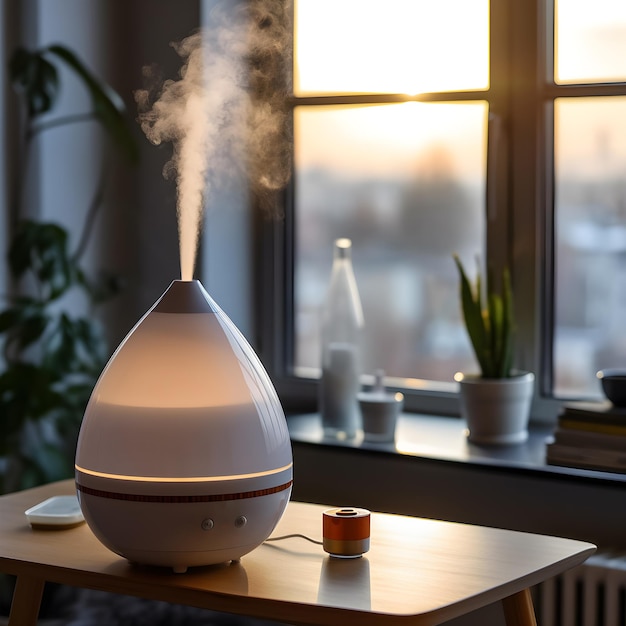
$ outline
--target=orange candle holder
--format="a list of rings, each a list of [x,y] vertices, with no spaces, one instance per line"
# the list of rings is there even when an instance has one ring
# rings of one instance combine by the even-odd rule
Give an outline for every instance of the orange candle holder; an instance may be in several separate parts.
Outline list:
[[[370,511],[360,508],[347,507],[330,509],[323,512],[323,549],[333,557],[344,558],[356,558],[361,556],[370,549]]]

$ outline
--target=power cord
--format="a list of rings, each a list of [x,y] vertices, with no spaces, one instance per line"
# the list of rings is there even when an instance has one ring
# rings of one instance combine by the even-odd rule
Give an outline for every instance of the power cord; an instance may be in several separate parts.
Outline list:
[[[314,544],[319,545],[323,545],[323,542],[316,540],[303,534],[295,533],[276,537],[269,538],[264,541],[268,542],[277,541],[293,538],[301,538],[306,540]]]

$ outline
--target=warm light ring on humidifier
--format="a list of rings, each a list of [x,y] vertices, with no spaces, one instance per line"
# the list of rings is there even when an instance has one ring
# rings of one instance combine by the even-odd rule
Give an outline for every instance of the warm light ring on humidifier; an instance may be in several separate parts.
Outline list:
[[[122,475],[91,470],[75,465],[75,469],[79,472],[96,477],[110,479],[135,482],[176,483],[193,483],[218,482],[256,478],[274,475],[291,469],[293,464],[292,463],[276,469],[259,472],[236,475],[222,476],[194,477],[162,477]]]
[[[219,502],[248,499],[270,495],[289,489],[294,482],[291,480],[285,484],[274,487],[250,491],[225,494],[183,495],[157,495],[133,494],[113,492],[86,487],[77,482],[76,486],[79,491],[86,494],[109,499],[148,503],[196,503]]]

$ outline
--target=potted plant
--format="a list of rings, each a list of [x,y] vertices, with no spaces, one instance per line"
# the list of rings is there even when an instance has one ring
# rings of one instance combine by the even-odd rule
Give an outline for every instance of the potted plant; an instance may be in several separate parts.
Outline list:
[[[82,226],[75,243],[64,225],[39,219],[38,211],[23,206],[23,191],[29,184],[24,171],[18,171],[17,195],[10,206],[8,267],[12,281],[12,294],[0,297],[0,493],[21,489],[73,475],[73,462],[76,440],[85,404],[108,355],[108,348],[92,313],[94,308],[118,291],[118,278],[105,272],[90,276],[83,261],[105,190],[105,180],[103,176],[85,213]],[[53,45],[37,50],[16,49],[9,63],[9,76],[24,108],[24,161],[35,137],[51,128],[93,122],[100,124],[116,149],[133,163],[138,159],[138,149],[122,99],[109,85],[99,80],[72,51],[61,45]],[[90,96],[91,109],[72,115],[53,115],[61,87],[59,68],[62,64],[74,74]],[[82,294],[90,308],[82,315],[64,298],[70,292]]]
[[[83,224],[73,242],[70,231],[61,224],[41,219],[41,207],[25,207],[23,190],[30,184],[25,168],[17,172],[16,194],[9,207],[7,240],[9,245],[7,263],[12,288],[9,294],[0,294],[0,493],[23,489],[39,484],[73,476],[76,439],[88,397],[108,356],[108,347],[93,313],[96,307],[113,296],[120,288],[118,277],[102,271],[95,275],[89,273],[84,262],[84,254],[89,245],[106,187],[104,171],[83,217]],[[27,162],[35,138],[50,129],[94,122],[101,125],[116,151],[133,164],[138,160],[138,147],[125,106],[120,96],[107,84],[94,75],[73,51],[62,45],[52,45],[36,50],[16,48],[9,62],[8,74],[12,84],[21,97],[24,123],[22,139],[23,161]],[[88,92],[91,108],[72,115],[55,114],[61,88],[61,66],[65,66]],[[0,575],[0,615],[7,614],[14,587],[14,578]],[[86,313],[81,313],[65,298],[71,291],[89,305]],[[47,585],[45,598],[49,600],[54,596],[54,587]],[[41,612],[46,617],[45,603]]]
[[[496,289],[492,276],[488,276],[486,284],[478,270],[473,284],[470,280],[459,257],[454,255],[460,278],[460,297],[464,322],[480,369],[480,374],[457,373],[454,378],[460,383],[460,396],[461,414],[467,422],[469,441],[481,444],[511,444],[524,442],[528,436],[528,425],[534,382],[534,374],[513,369],[514,343],[514,317],[512,288],[508,267],[503,270],[500,282],[500,290]]]

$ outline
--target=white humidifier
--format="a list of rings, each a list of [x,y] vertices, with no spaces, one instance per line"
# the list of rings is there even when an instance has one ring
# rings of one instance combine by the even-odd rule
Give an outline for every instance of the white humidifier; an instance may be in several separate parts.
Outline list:
[[[110,359],[93,391],[83,419],[76,452],[76,484],[83,514],[92,531],[106,547],[133,562],[171,567],[181,573],[189,566],[206,565],[239,559],[269,537],[289,501],[292,482],[292,452],[285,417],[271,381],[250,345],[197,281],[175,281],[129,334]]]

